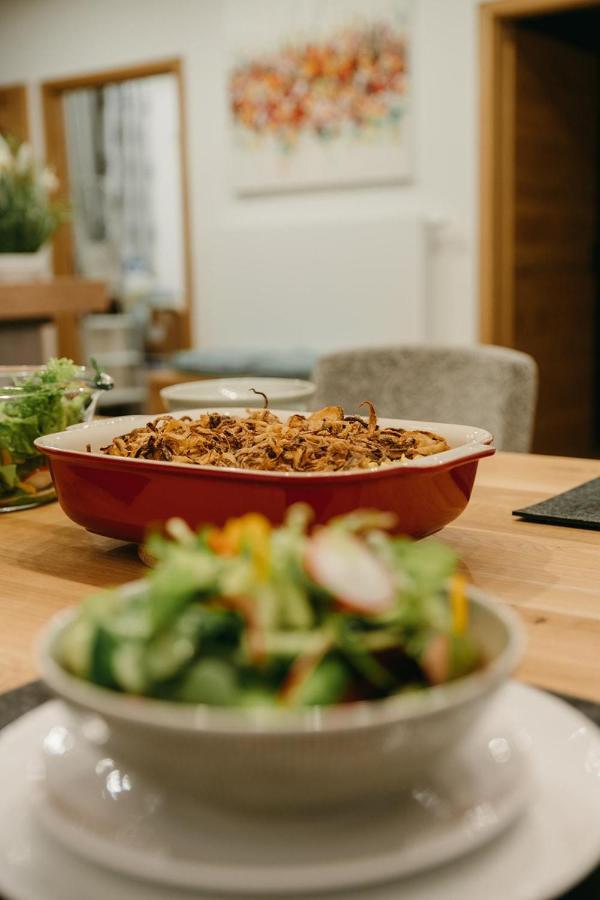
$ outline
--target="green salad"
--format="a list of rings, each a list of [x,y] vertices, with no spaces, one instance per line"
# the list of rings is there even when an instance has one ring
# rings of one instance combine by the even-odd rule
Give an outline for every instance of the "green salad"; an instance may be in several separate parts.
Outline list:
[[[26,373],[4,376],[10,383],[0,386],[0,502],[19,497],[26,501],[51,487],[51,479],[45,459],[34,446],[34,440],[45,434],[61,431],[71,425],[83,421],[93,396],[99,385],[84,377],[85,370],[68,359],[50,359],[47,365]]]
[[[173,701],[229,706],[282,705],[296,707],[332,704],[385,697],[438,684],[469,673],[481,664],[480,653],[468,631],[468,605],[455,554],[441,542],[415,542],[388,534],[389,515],[365,510],[333,520],[309,533],[310,509],[301,504],[290,508],[283,526],[273,527],[258,513],[231,520],[221,529],[206,526],[194,534],[180,519],[168,522],[166,536],[153,536],[145,548],[157,564],[144,580],[97,594],[84,602],[60,638],[56,650],[57,659],[70,673],[113,690]]]

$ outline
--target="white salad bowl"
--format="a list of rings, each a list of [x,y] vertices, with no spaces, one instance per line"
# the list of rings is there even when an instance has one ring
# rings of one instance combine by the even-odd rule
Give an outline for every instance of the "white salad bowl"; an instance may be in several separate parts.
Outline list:
[[[161,389],[160,395],[167,409],[172,412],[191,408],[236,407],[255,408],[264,406],[264,399],[261,393],[267,396],[271,406],[293,407],[303,411],[307,409],[308,405],[316,390],[316,386],[310,381],[288,378],[245,377],[239,378],[205,379],[181,383]]]
[[[523,646],[522,627],[512,611],[470,587],[470,632],[481,647],[485,664],[478,671],[448,683],[387,699],[297,710],[273,708],[225,708],[169,702],[118,693],[77,678],[65,671],[56,659],[55,651],[60,635],[76,613],[70,611],[60,614],[47,626],[40,644],[39,661],[44,682],[65,701],[74,717],[74,727],[82,740],[98,743],[102,756],[115,760],[131,781],[160,784],[160,789],[199,796],[213,804],[249,810],[292,812],[322,810],[342,805],[382,800],[406,788],[456,749],[497,689],[506,681],[520,660]]]

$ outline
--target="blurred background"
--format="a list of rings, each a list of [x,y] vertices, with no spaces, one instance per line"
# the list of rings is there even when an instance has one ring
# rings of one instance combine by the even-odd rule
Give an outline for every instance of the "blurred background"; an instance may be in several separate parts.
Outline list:
[[[157,410],[159,388],[195,377],[265,374],[309,377],[322,354],[367,347],[495,344],[526,352],[538,363],[539,389],[534,450],[596,456],[600,441],[597,353],[600,4],[579,0],[516,0],[484,3],[463,0],[0,0],[0,363],[38,363],[57,353],[85,362],[92,356],[115,377],[116,389],[104,398],[114,411]]]

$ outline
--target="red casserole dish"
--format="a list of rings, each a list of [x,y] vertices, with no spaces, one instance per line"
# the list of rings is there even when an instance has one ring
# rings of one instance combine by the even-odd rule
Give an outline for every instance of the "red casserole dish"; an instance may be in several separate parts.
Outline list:
[[[379,419],[381,426],[434,431],[444,436],[450,446],[449,451],[375,469],[325,473],[263,472],[109,456],[99,451],[115,438],[157,417],[137,414],[72,427],[64,432],[43,436],[34,443],[48,458],[59,501],[67,516],[90,531],[126,541],[141,541],[147,528],[177,515],[194,527],[206,522],[221,525],[229,518],[251,511],[262,513],[274,523],[280,523],[288,505],[302,501],[313,507],[317,523],[361,507],[395,512],[398,520],[397,532],[421,538],[443,528],[464,510],[470,497],[479,459],[494,454],[490,432],[468,426],[386,419]],[[246,410],[229,408],[218,412],[246,416]],[[177,413],[194,417],[207,410],[185,410]],[[272,410],[284,420],[294,412]]]

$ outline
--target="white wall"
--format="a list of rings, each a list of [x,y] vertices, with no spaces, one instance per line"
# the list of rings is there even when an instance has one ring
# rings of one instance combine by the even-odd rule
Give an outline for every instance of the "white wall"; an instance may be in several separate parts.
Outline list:
[[[198,345],[269,343],[269,329],[279,338],[283,303],[285,312],[284,332],[293,346],[301,310],[285,307],[290,281],[290,253],[272,254],[268,236],[276,232],[285,245],[286,228],[298,262],[305,259],[313,289],[322,281],[330,290],[330,303],[339,316],[351,315],[359,303],[370,303],[355,292],[355,268],[340,266],[337,253],[315,252],[315,234],[334,248],[340,223],[382,223],[391,218],[414,215],[440,219],[441,227],[432,231],[427,273],[427,337],[432,340],[459,343],[475,341],[477,330],[477,123],[476,0],[416,0],[414,63],[416,131],[416,175],[413,185],[237,199],[227,183],[227,115],[223,92],[227,57],[224,44],[224,0],[0,0],[0,83],[40,80],[177,55],[184,59],[188,130],[188,147],[195,290],[195,333]],[[235,247],[242,229],[252,235],[258,256],[236,273]],[[32,124],[36,146],[44,146],[38,97],[33,94]],[[260,296],[263,316],[254,320],[235,313]],[[251,15],[252,0],[234,0],[240,16]],[[382,340],[394,342],[403,336],[383,333]],[[397,285],[398,302],[402,302],[402,284]],[[366,268],[373,263],[367,247]]]

